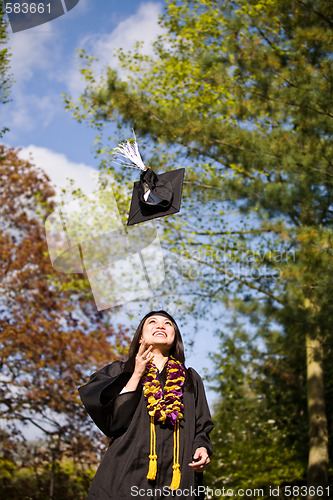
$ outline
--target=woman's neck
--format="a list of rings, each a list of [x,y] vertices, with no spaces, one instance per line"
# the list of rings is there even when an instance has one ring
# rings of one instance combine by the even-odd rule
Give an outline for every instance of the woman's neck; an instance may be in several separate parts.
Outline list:
[[[165,353],[163,353],[159,350],[153,350],[154,358],[153,357],[153,362],[159,371],[160,372],[162,371],[164,367],[168,360],[169,354],[169,352]]]

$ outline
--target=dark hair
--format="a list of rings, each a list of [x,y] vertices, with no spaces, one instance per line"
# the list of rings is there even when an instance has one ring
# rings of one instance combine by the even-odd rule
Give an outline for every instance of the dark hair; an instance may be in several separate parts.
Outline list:
[[[175,333],[175,337],[174,342],[170,350],[169,354],[179,361],[184,364],[185,360],[184,349],[182,338],[178,327],[175,321],[172,316],[165,311],[161,310],[157,311],[152,311],[144,316],[144,317],[140,322],[133,337],[130,347],[129,352],[129,358],[127,364],[131,369],[134,369],[135,361],[135,357],[138,351],[140,344],[140,340],[144,323],[151,316],[155,315],[159,315],[167,317],[171,321],[174,328]]]

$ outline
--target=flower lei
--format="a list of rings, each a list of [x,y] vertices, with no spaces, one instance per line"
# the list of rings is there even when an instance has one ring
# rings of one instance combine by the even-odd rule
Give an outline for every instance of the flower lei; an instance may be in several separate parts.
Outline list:
[[[173,425],[183,417],[184,406],[182,399],[182,389],[185,379],[185,370],[183,365],[171,355],[167,363],[167,378],[163,389],[158,378],[158,368],[151,362],[147,362],[146,370],[142,382],[144,395],[146,400],[148,413],[150,416],[154,416],[155,420]]]

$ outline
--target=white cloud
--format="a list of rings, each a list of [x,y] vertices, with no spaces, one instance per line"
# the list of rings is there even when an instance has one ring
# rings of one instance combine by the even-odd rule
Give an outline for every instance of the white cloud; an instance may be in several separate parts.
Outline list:
[[[144,41],[144,47],[143,52],[146,54],[152,54],[152,43],[158,35],[162,33],[162,29],[158,22],[158,17],[162,11],[162,4],[151,2],[141,3],[137,13],[120,22],[114,30],[110,34],[104,35],[98,40],[95,49],[96,55],[101,58],[107,63],[113,61],[112,54],[114,49],[121,48],[125,51],[130,50],[137,41]]]
[[[15,130],[20,130],[29,131],[34,129],[37,125],[40,127],[45,127],[50,123],[52,119],[59,110],[60,99],[58,94],[39,96],[32,94],[25,94],[19,91],[15,96],[15,102],[8,105],[11,109],[10,114],[3,118],[2,119],[11,130],[12,130],[15,138]]]
[[[60,54],[61,48],[57,38],[58,34],[52,27],[52,23],[33,28],[34,29],[11,34],[9,41],[9,49],[11,54],[10,69],[14,79],[14,83],[11,92],[12,102],[6,105],[5,109],[0,108],[0,120],[10,128],[12,134],[22,131],[30,131],[37,127],[46,126],[59,111],[60,97],[51,85],[47,86],[46,93],[36,92],[37,85],[47,75],[48,80],[54,79],[52,74],[55,69],[55,62],[61,62]]]
[[[11,34],[9,41],[9,46],[11,54],[11,68],[15,81],[15,85],[23,85],[34,76],[34,72],[40,69],[44,70],[50,68],[58,51],[58,44],[56,43],[57,33],[52,27],[51,23],[34,28],[34,29]]]
[[[33,145],[28,145],[30,146],[21,149],[19,156],[23,159],[27,159],[47,173],[58,194],[62,188],[68,187],[69,183],[68,179],[74,179],[76,187],[80,187],[85,194],[88,194],[97,189],[97,170],[90,166],[83,163],[76,163],[71,161],[63,154],[57,153],[46,148]]]
[[[118,62],[114,54],[116,50],[122,48],[125,52],[131,50],[137,41],[144,42],[142,53],[149,55],[153,55],[153,47],[152,45],[156,38],[164,32],[162,27],[158,23],[158,18],[162,11],[162,4],[154,2],[149,2],[140,4],[138,11],[134,14],[121,21],[111,33],[90,35],[82,39],[79,43],[79,47],[85,49],[87,54],[95,56],[99,59],[98,63],[94,66],[94,70],[98,72],[107,65],[111,65],[117,68]],[[75,99],[81,94],[84,89],[84,83],[80,78],[76,64],[66,77],[69,92]]]

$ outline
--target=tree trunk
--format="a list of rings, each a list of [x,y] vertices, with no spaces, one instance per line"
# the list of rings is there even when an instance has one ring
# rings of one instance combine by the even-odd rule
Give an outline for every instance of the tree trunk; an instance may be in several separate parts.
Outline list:
[[[309,456],[307,478],[308,487],[312,486],[316,487],[320,486],[326,488],[328,484],[328,434],[327,421],[325,409],[324,388],[323,359],[323,347],[321,341],[320,334],[313,336],[307,333],[306,340],[307,366],[307,393],[309,424]],[[324,497],[316,494],[310,497],[313,500]]]

